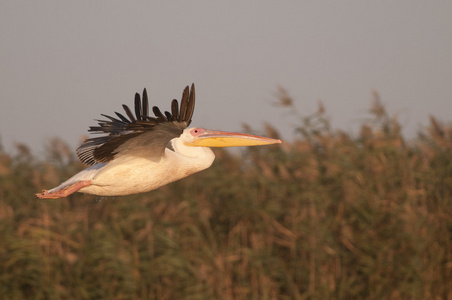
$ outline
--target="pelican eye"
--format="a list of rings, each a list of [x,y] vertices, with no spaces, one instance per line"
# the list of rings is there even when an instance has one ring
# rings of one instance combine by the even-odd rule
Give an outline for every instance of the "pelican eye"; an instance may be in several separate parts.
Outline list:
[[[191,135],[196,136],[197,136],[203,133],[204,131],[203,129],[199,128],[195,128],[191,130],[190,133]]]

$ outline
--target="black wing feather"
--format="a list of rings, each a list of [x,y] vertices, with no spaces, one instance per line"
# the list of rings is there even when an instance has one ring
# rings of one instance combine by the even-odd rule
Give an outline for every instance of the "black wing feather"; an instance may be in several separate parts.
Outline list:
[[[121,114],[117,112],[114,113],[122,120],[122,121],[126,123],[130,123],[130,121]]]
[[[194,84],[192,84],[190,93],[189,97],[189,101],[187,105],[185,118],[184,119],[185,122],[187,122],[188,126],[190,125],[194,110],[195,100],[195,88]]]
[[[141,101],[140,96],[137,92],[135,95],[135,114],[138,121],[141,121],[142,110],[141,105]]]
[[[133,115],[128,106],[123,104],[122,106],[129,118],[132,123],[135,122],[136,122],[136,120]]]
[[[167,111],[165,111],[165,115],[167,120],[171,122],[173,121],[173,116]]]
[[[107,120],[98,120],[98,126],[91,126],[88,132],[106,135],[88,139],[77,149],[77,154],[80,160],[84,163],[90,165],[97,163],[105,163],[112,160],[119,153],[132,153],[134,147],[150,147],[155,151],[159,151],[163,152],[166,145],[172,138],[179,136],[186,127],[190,124],[194,109],[195,101],[195,93],[194,84],[191,85],[191,91],[188,86],[184,90],[179,110],[178,100],[173,100],[171,104],[171,113],[166,110],[163,114],[160,109],[154,106],[152,109],[155,117],[149,116],[148,109],[149,109],[148,98],[146,89],[144,89],[142,98],[137,92],[135,95],[135,117],[127,105],[123,105],[124,110],[128,118],[121,113],[115,112],[117,118],[102,114]]]
[[[184,90],[182,95],[181,104],[180,119],[183,120],[185,119],[186,109],[187,111],[187,105],[189,98],[189,90],[188,85]]]
[[[144,89],[143,92],[143,100],[142,104],[143,104],[141,115],[142,115],[142,119],[140,119],[144,121],[147,120],[148,116],[148,98],[146,89]]]
[[[163,121],[161,122],[167,121],[165,116],[162,113],[158,107],[155,106],[152,108],[153,112],[157,118],[157,119]]]
[[[178,120],[179,118],[179,112],[178,101],[175,99],[174,99],[171,104],[171,108],[172,114],[175,120]]]

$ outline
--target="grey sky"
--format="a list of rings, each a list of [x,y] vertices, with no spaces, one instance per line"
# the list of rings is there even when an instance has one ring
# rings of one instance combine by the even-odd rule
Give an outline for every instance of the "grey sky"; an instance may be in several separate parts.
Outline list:
[[[194,81],[197,89],[197,105],[192,126],[235,131],[240,130],[242,122],[246,122],[256,129],[261,129],[263,121],[267,120],[281,131],[285,137],[291,137],[293,120],[284,109],[273,108],[274,94],[278,85],[286,88],[293,97],[300,112],[308,114],[316,110],[316,99],[322,100],[335,127],[349,130],[360,124],[370,106],[372,89],[377,90],[390,112],[397,113],[408,134],[412,134],[428,121],[430,113],[445,121],[450,121],[452,77],[452,1],[168,1],[164,2],[146,1],[2,1],[0,5],[0,102],[0,139],[7,149],[16,142],[21,142],[41,150],[47,138],[59,136],[75,148],[86,131],[102,113],[109,114],[121,110],[121,103],[132,104],[134,93],[146,87],[152,104],[167,110],[171,99],[180,97],[183,88]]]

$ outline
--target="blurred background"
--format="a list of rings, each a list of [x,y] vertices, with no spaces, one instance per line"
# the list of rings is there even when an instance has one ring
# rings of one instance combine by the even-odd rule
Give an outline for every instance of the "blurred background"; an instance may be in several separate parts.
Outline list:
[[[5,1],[0,4],[0,102],[0,299],[452,299],[452,144],[450,84],[452,77],[452,3],[444,1],[312,2],[239,2],[215,3],[204,1],[171,3],[78,1],[74,3]],[[105,198],[76,194],[65,199],[38,201],[32,196],[41,189],[53,187],[85,167],[76,159],[75,150],[101,113],[110,114],[133,101],[134,94],[146,87],[152,104],[168,110],[170,99],[180,98],[184,86],[196,83],[197,105],[192,125],[214,129],[251,132],[284,139],[283,145],[245,149],[231,152],[216,150],[217,160],[210,169],[147,194]]]
[[[452,4],[447,1],[372,1],[321,2],[290,1],[283,3],[260,1],[213,3],[209,1],[158,3],[141,0],[129,6],[120,1],[78,1],[71,3],[44,1],[33,3],[22,1],[5,1],[0,4],[0,36],[2,45],[0,53],[0,97],[3,107],[0,111],[0,138],[6,148],[17,142],[25,143],[37,149],[42,149],[42,142],[57,135],[74,147],[79,145],[81,136],[101,113],[109,114],[121,109],[121,104],[132,102],[134,93],[146,87],[154,104],[168,108],[171,99],[180,97],[183,88],[193,82],[197,85],[198,102],[193,125],[225,130],[239,130],[245,121],[258,127],[270,119],[285,138],[292,138],[291,121],[287,115],[275,113],[272,106],[278,87],[284,87],[296,100],[295,106],[303,113],[315,111],[317,99],[323,101],[335,127],[351,130],[357,129],[371,102],[371,90],[378,91],[389,110],[397,114],[406,133],[412,138],[418,129],[426,125],[430,114],[446,121],[452,108],[450,97],[450,84],[452,76],[452,34]]]

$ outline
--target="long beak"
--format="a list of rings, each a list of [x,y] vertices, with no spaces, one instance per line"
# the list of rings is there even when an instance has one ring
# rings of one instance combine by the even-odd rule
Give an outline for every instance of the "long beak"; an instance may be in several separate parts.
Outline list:
[[[220,131],[205,130],[202,134],[194,138],[193,142],[189,143],[184,143],[188,146],[215,147],[227,147],[250,146],[266,145],[273,144],[282,143],[281,139],[275,139],[246,134]]]

